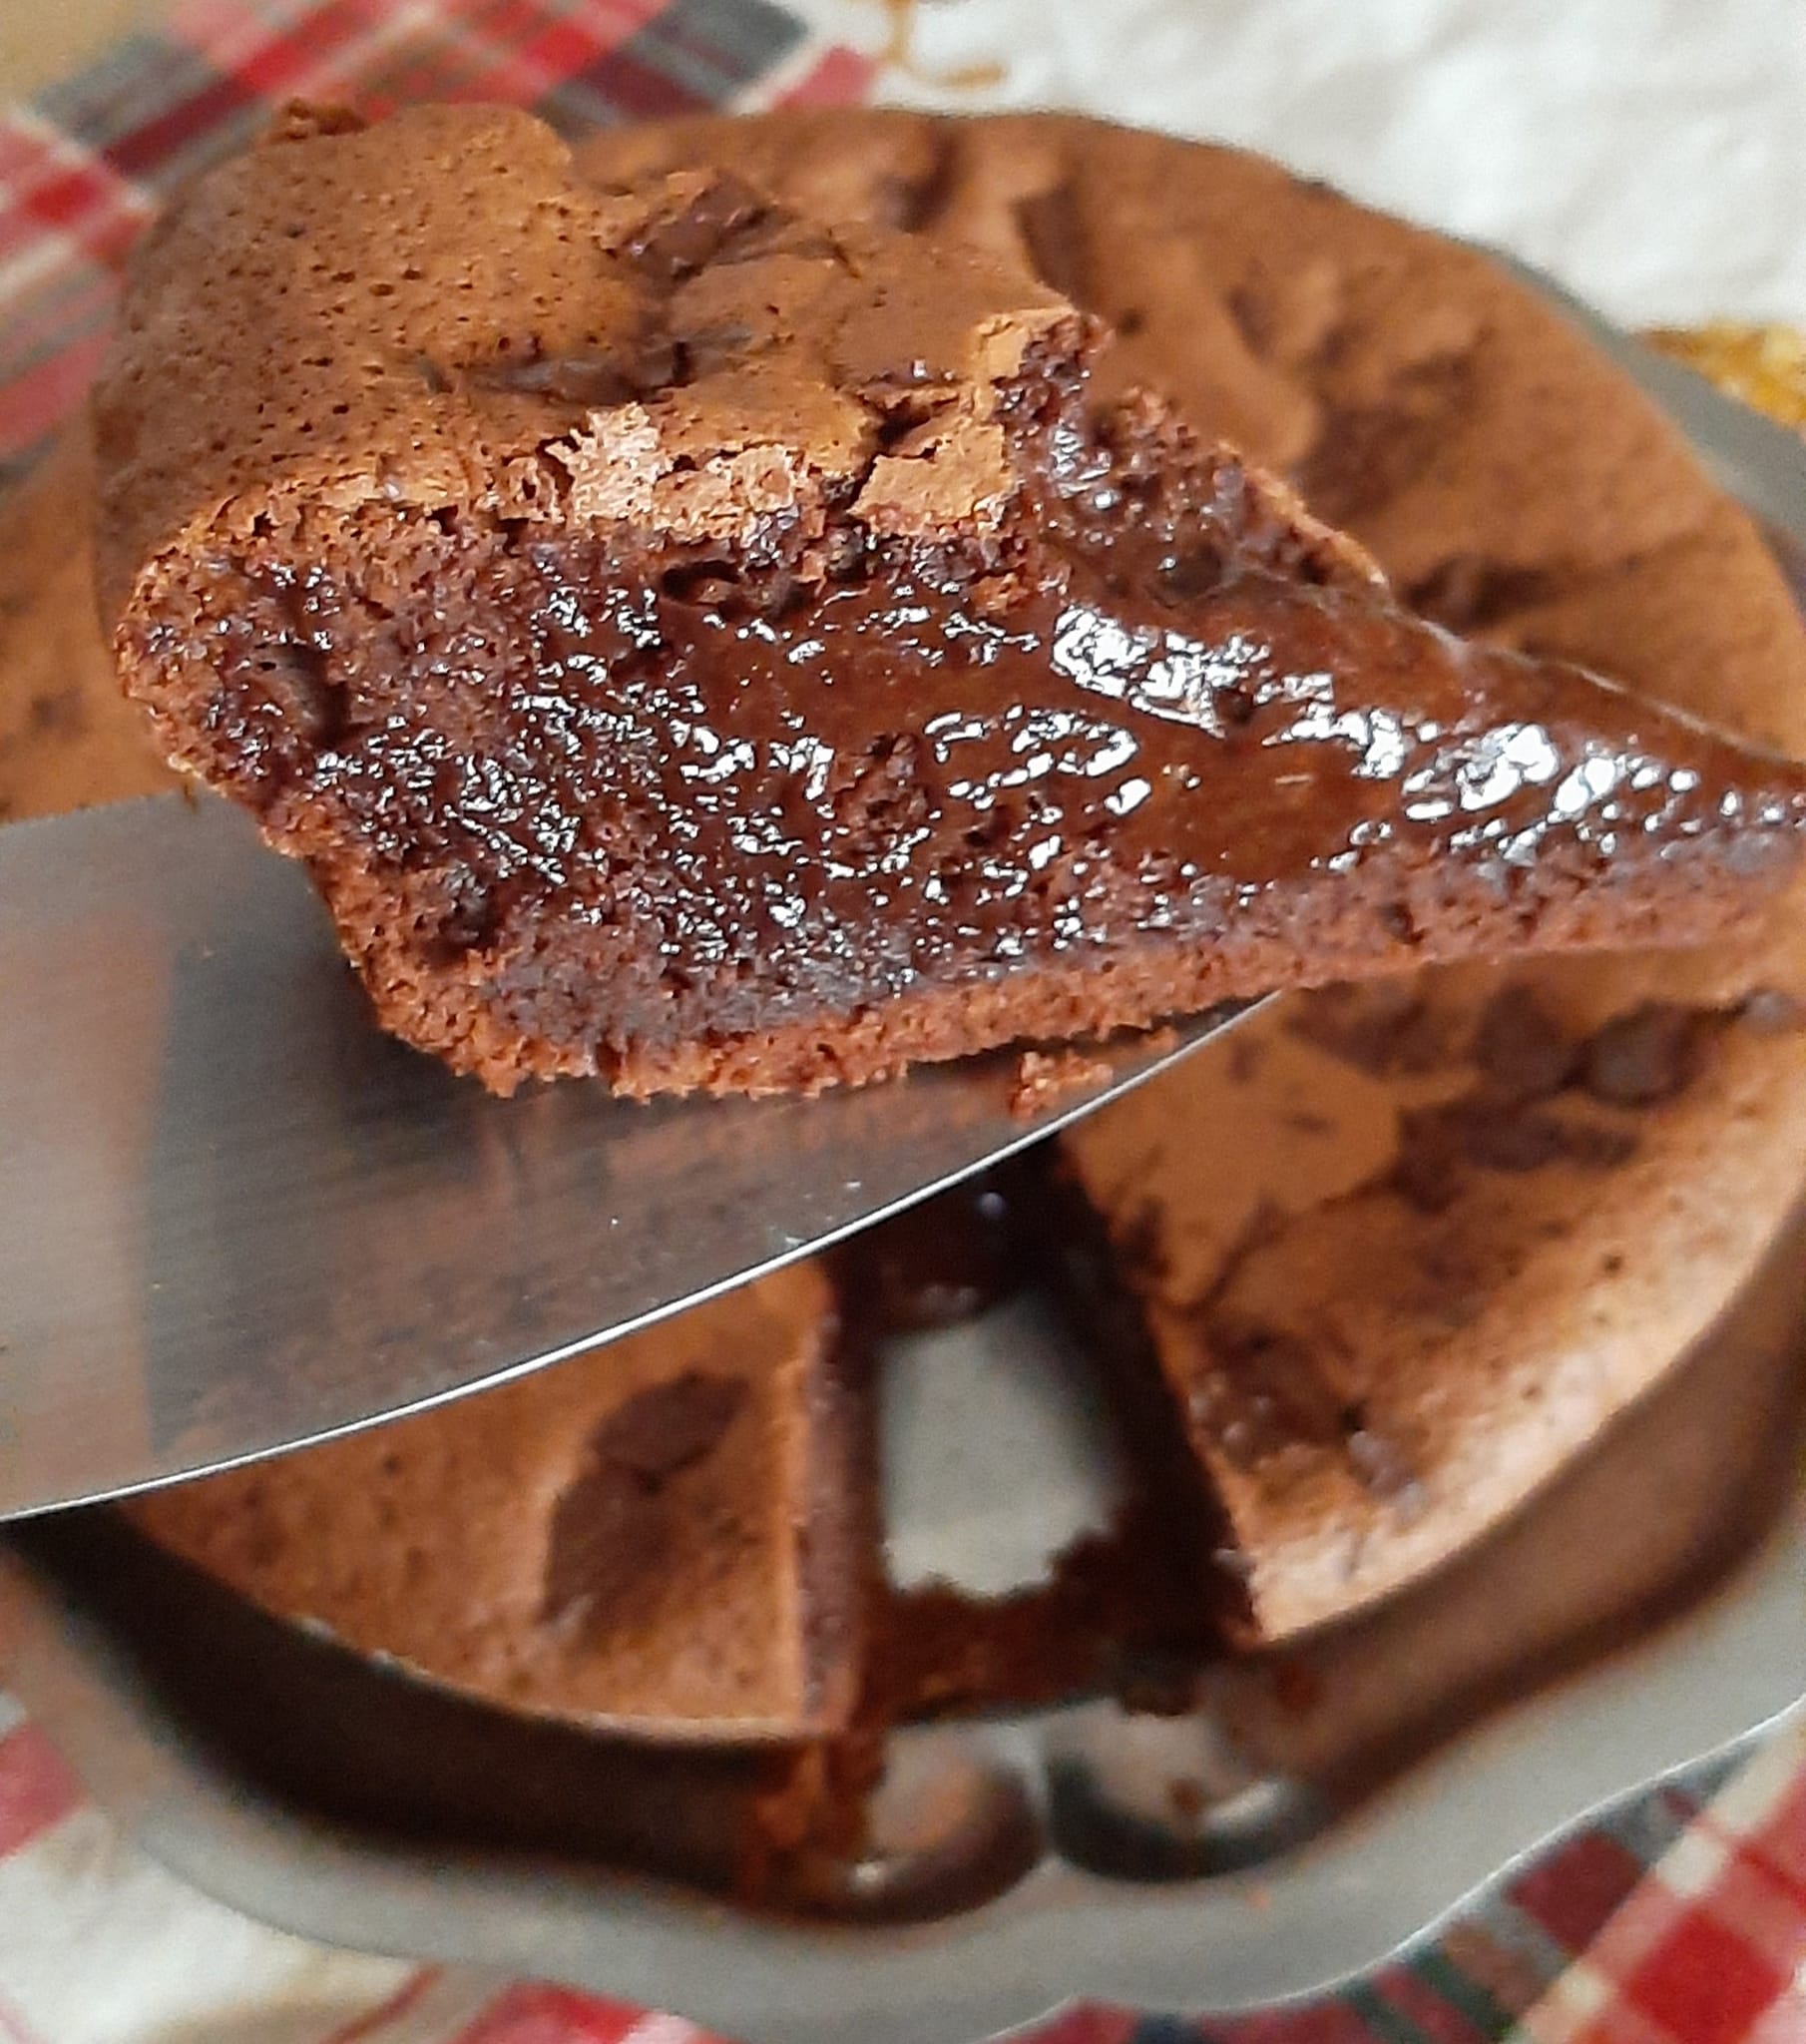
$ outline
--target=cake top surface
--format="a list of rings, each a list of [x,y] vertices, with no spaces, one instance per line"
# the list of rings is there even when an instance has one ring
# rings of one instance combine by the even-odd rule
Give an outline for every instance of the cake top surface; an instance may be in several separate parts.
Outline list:
[[[932,252],[874,226],[831,231],[799,219],[726,172],[689,168],[617,183],[586,177],[555,133],[526,114],[504,108],[426,105],[376,124],[298,108],[248,152],[205,179],[141,247],[122,329],[97,391],[97,438],[111,505],[101,564],[104,603],[117,608],[133,575],[189,526],[229,530],[302,501],[349,508],[369,500],[528,519],[562,514],[629,521],[684,539],[735,538],[778,512],[803,516],[825,496],[857,496],[867,523],[906,531],[926,518],[984,523],[1006,485],[995,403],[1040,334],[1077,325],[1069,306],[1008,264],[972,252]]]
[[[812,1606],[808,1554],[815,1505],[858,1477],[833,1429],[835,1316],[826,1276],[809,1265],[498,1389],[262,1464],[156,1493],[125,1508],[138,1528],[266,1609],[461,1691],[521,1712],[718,1739],[790,1734],[831,1723],[851,1699],[831,1616]]]

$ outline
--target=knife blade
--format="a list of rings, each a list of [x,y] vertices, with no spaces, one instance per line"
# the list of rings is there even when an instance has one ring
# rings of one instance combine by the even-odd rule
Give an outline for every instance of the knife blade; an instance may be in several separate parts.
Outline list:
[[[101,1497],[249,1457],[437,1400],[621,1334],[833,1241],[1018,1149],[1157,1070],[1232,1019],[1223,1012],[1102,1052],[1108,1075],[1025,1119],[1012,1110],[1016,1063],[1008,1054],[919,1069],[888,1084],[805,1099],[621,1101],[597,1085],[566,1084],[499,1100],[379,1033],[301,869],[263,850],[247,817],[222,801],[167,795],[6,828],[0,845],[0,1517]]]

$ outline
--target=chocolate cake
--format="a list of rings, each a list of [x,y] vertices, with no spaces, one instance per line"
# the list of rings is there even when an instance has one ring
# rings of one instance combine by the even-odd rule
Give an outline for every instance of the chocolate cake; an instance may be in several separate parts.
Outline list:
[[[1420,973],[1366,993],[1285,997],[1067,1141],[1067,1162],[1116,1237],[1121,1333],[1157,1329],[1164,1359],[1139,1386],[1210,1389],[1228,1366],[1219,1332],[1236,1319],[1234,1353],[1272,1356],[1261,1427],[1221,1454],[1204,1425],[1185,1432],[1221,1489],[1243,1623],[1273,1639],[1354,1610],[1423,1573],[1497,1523],[1669,1368],[1736,1292],[1806,1175],[1806,920],[1795,892],[1762,930],[1710,947]],[[1536,298],[1471,251],[1371,213],[1248,155],[1054,115],[955,121],[898,112],[833,111],[617,130],[584,144],[580,161],[607,186],[698,160],[724,164],[809,210],[947,232],[1026,262],[1117,325],[1095,380],[1111,392],[1146,380],[1176,394],[1200,434],[1228,433],[1351,525],[1413,602],[1470,631],[1602,670],[1774,748],[1806,744],[1806,641],[1782,578],[1756,531],[1625,378]],[[137,792],[159,780],[101,641],[70,607],[92,503],[87,465],[73,441],[0,512],[0,807],[21,815]],[[1571,1117],[1618,1132],[1569,1141],[1548,1128]],[[1231,1129],[1234,1169],[1205,1170]],[[1303,1387],[1273,1400],[1289,1359]]]
[[[450,1691],[527,1716],[578,1722],[590,1729],[725,1744],[817,1735],[844,1726],[855,1702],[872,1537],[866,1401],[838,1337],[831,1289],[820,1268],[807,1265],[519,1382],[277,1460],[161,1491],[123,1508],[138,1530],[273,1615],[319,1631]]]
[[[1795,890],[1758,931],[1713,946],[1420,973],[1367,991],[1287,997],[1063,1139],[1064,1164],[1098,1217],[1077,1235],[1110,1357],[1150,1401],[1146,1425],[1191,1444],[1190,1505],[1219,1515],[1231,1609],[1250,1638],[1279,1639],[1355,1611],[1423,1575],[1500,1523],[1668,1370],[1727,1308],[1806,1181],[1806,904]],[[1053,114],[954,120],[905,112],[828,110],[611,132],[583,147],[592,175],[617,181],[706,157],[809,208],[953,236],[1023,262],[1117,330],[1095,375],[1112,392],[1145,381],[1175,395],[1200,435],[1228,435],[1368,545],[1412,604],[1455,629],[1619,676],[1627,687],[1797,756],[1806,749],[1806,635],[1776,559],[1659,413],[1561,316],[1477,252],[1373,213],[1250,155]]]
[[[1792,870],[1806,811],[1802,774],[1563,663],[1462,644],[1395,603],[1365,553],[1150,396],[1097,396],[1098,321],[997,256],[794,210],[717,167],[599,180],[525,115],[424,107],[374,127],[304,111],[200,188],[149,243],[98,397],[103,590],[123,674],[173,761],[251,806],[268,841],[307,861],[385,1026],[504,1092],[528,1077],[600,1072],[623,1091],[808,1089],[1008,1041],[1082,1036],[1288,984],[1393,972],[1441,957],[1706,937],[1742,917]],[[1413,418],[1345,417],[1334,457],[1372,486],[1389,463],[1443,464],[1449,395],[1428,371]],[[1029,253],[1062,288],[1084,285],[1061,196],[1009,202]],[[1306,458],[1299,478],[1337,516],[1362,509],[1345,473]],[[1297,273],[1241,307],[1250,333],[1296,318]],[[1456,564],[1443,608],[1477,602]]]

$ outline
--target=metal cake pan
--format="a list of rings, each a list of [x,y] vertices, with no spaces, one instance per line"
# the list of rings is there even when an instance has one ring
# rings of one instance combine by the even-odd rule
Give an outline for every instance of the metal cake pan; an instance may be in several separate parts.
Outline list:
[[[963,2044],[1080,1996],[1149,2007],[1231,2009],[1309,1992],[1371,1966],[1586,1811],[1783,1718],[1806,1689],[1806,1214],[1710,1339],[1525,1514],[1437,1581],[1303,1649],[1319,1707],[1314,1725],[1267,1699],[1259,1670],[1227,1670],[1195,1716],[1135,1719],[1107,1701],[909,1730],[894,1737],[892,1809],[942,1811],[940,1828],[849,1874],[851,1887],[926,1886],[914,1922],[784,1920],[631,1872],[519,1852],[451,1850],[333,1823],[268,1793],[177,1711],[56,1558],[54,1521],[21,1530],[0,1557],[0,1592],[16,1644],[8,1679],[115,1818],[144,1849],[194,1885],[261,1919],[326,1942],[557,1978],[676,2011],[752,2044],[819,2044],[851,2034],[881,2044]],[[1030,1297],[957,1331],[912,1339],[889,1476],[893,1555],[981,1590],[1001,1588],[999,1557],[1054,1548],[1108,1509],[1112,1471],[1045,1317]],[[982,1438],[1006,1443],[1012,1482],[973,1452]],[[1338,1740],[1336,1698],[1360,1694],[1357,1731]],[[1477,1656],[1468,1619],[1478,1605],[1497,1619]],[[650,1792],[692,1815],[684,1788],[668,1779]],[[1375,1669],[1398,1671],[1391,1704],[1374,1702]],[[1695,1511],[1672,1512],[1679,1485]]]

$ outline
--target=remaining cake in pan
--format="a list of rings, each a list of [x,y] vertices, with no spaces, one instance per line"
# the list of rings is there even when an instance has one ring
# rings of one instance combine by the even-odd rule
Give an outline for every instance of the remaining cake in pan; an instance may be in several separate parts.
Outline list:
[[[252,806],[269,841],[307,860],[386,1026],[503,1091],[527,1077],[601,1072],[623,1090],[814,1088],[1003,1042],[1089,1034],[1283,985],[1389,972],[1444,956],[1706,936],[1736,919],[1792,868],[1806,814],[1802,775],[1569,666],[1462,645],[1395,604],[1367,557],[1229,452],[1197,441],[1157,399],[1093,397],[1098,325],[1011,263],[869,225],[823,225],[716,169],[663,171],[616,186],[582,174],[551,132],[519,114],[428,107],[373,127],[305,113],[201,188],[151,242],[98,399],[104,585],[127,689],[149,706],[171,759]],[[1341,461],[1439,463],[1445,418],[1344,423]],[[1049,273],[1082,284],[1053,202],[1015,212]],[[1303,468],[1334,509],[1358,508],[1329,463]]]
[[[1806,910],[1796,890],[1749,938],[1705,948],[1423,973],[1367,992],[1288,997],[1064,1139],[1065,1167],[1108,1225],[1112,1348],[1157,1396],[1149,1416],[1196,1454],[1249,1634],[1274,1639],[1350,1612],[1423,1573],[1497,1523],[1680,1357],[1732,1297],[1806,1181]],[[1175,395],[1199,433],[1228,435],[1368,545],[1412,604],[1456,629],[1615,674],[1629,687],[1796,755],[1806,748],[1806,636],[1784,580],[1756,531],[1627,378],[1539,298],[1475,252],[1371,212],[1251,156],[1056,115],[958,119],[838,110],[612,132],[584,146],[594,175],[619,180],[701,158],[724,163],[804,207],[950,234],[1024,262],[1118,330],[1096,373],[1113,390],[1145,381]]]
[[[592,1729],[724,1743],[814,1736],[844,1727],[855,1705],[873,1550],[866,1398],[839,1340],[828,1278],[813,1264],[778,1274],[743,1291],[505,1387],[276,1460],[156,1493],[124,1508],[138,1529],[277,1617],[314,1628],[445,1688],[522,1714],[581,1722]]]

